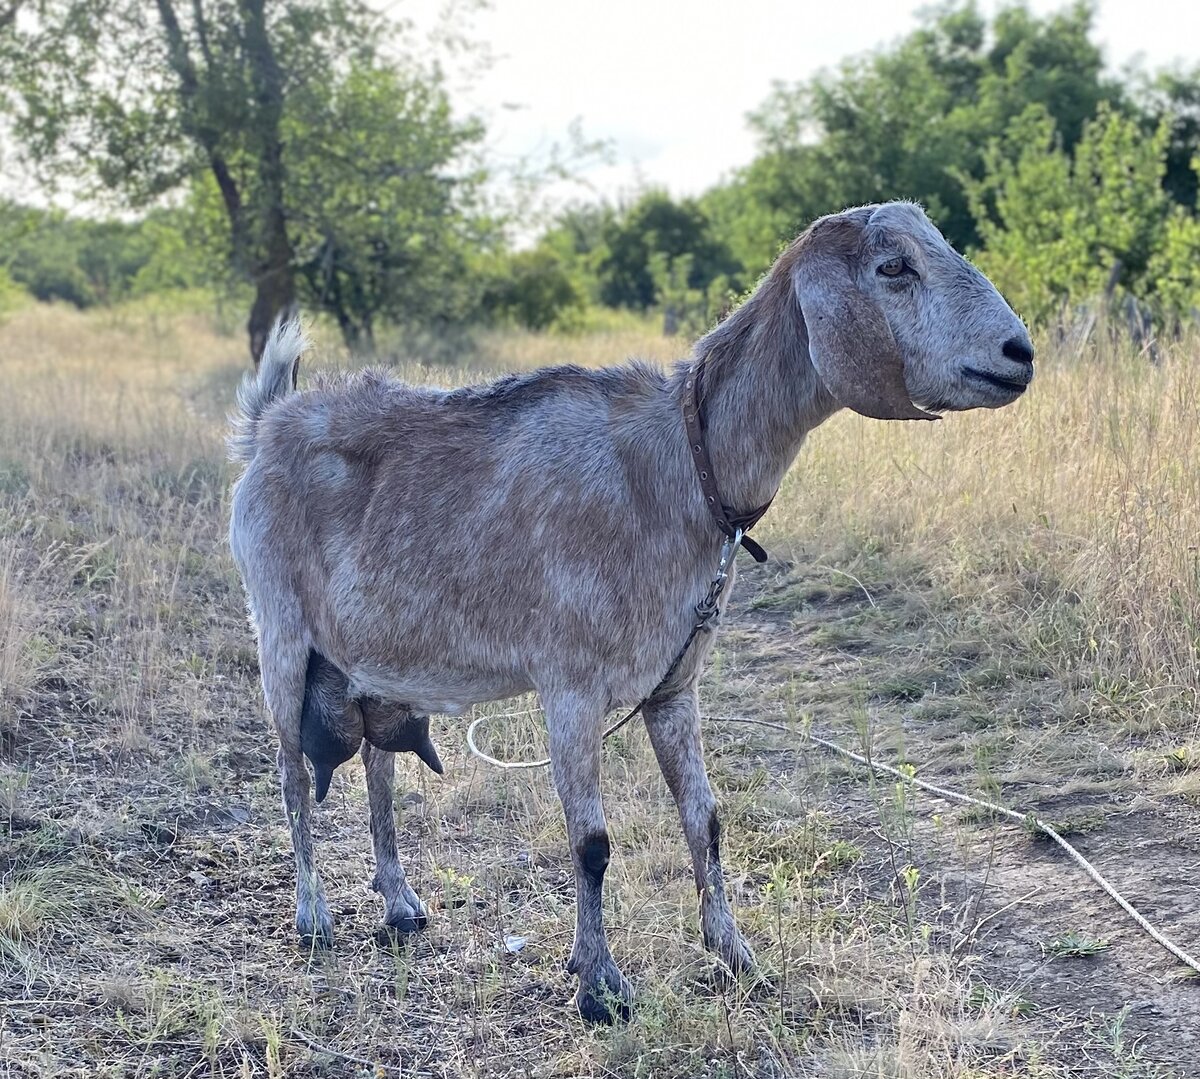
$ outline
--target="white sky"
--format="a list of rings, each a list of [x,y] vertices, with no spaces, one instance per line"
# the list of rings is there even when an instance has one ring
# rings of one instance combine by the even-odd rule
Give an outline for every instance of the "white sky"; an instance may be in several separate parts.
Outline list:
[[[645,182],[666,187],[675,195],[698,193],[753,157],[755,146],[743,118],[766,98],[774,80],[798,81],[843,58],[889,44],[913,29],[922,3],[909,0],[492,0],[490,8],[474,16],[475,36],[488,43],[497,60],[476,84],[457,97],[488,118],[491,148],[500,157],[545,153],[578,118],[587,137],[611,140],[615,163],[590,169],[584,175],[596,193],[615,197]],[[1095,30],[1111,67],[1120,67],[1138,55],[1153,68],[1179,62],[1200,66],[1200,4],[1193,0],[1100,0]],[[441,0],[384,0],[381,6],[422,26],[431,25]],[[1029,6],[1039,14],[1064,7],[1062,0],[1031,0]],[[981,10],[993,12],[996,0],[981,0]]]

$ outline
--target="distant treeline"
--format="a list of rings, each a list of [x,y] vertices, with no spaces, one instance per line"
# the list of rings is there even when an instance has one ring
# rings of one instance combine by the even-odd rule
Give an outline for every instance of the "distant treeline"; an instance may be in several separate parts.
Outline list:
[[[210,283],[203,267],[187,248],[188,215],[180,211],[155,211],[135,221],[98,220],[25,207],[15,203],[0,201],[1,264],[11,281],[38,300],[65,302],[81,308],[110,304],[153,293],[200,288]]]
[[[1109,75],[1093,35],[1093,10],[1082,3],[1043,18],[1011,6],[989,20],[972,4],[951,3],[926,14],[918,30],[889,49],[851,60],[804,83],[778,86],[748,121],[759,139],[758,157],[697,199],[677,199],[653,189],[624,204],[580,204],[562,213],[530,250],[506,246],[506,221],[483,196],[484,165],[463,166],[462,150],[478,141],[482,129],[453,122],[440,81],[388,68],[348,77],[292,124],[285,219],[298,299],[335,316],[349,344],[368,347],[377,321],[451,324],[511,322],[533,328],[572,328],[595,306],[660,313],[666,331],[698,332],[737,300],[808,220],[848,205],[906,196],[922,202],[953,243],[970,253],[1030,322],[1043,323],[1103,293],[1135,300],[1165,328],[1192,317],[1200,307],[1200,69]],[[181,206],[126,223],[92,221],[0,204],[0,268],[33,296],[87,306],[170,289],[249,289],[252,277],[231,241],[213,174],[195,172]],[[402,136],[411,156],[402,169],[389,154]],[[307,143],[319,168],[297,153]]]

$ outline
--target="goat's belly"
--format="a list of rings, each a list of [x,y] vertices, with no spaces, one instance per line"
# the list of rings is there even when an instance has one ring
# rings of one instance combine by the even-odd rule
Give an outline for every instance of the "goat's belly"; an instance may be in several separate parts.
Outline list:
[[[349,670],[351,696],[371,696],[386,700],[404,703],[417,714],[464,715],[473,704],[513,697],[530,691],[534,688],[527,675],[511,672],[491,672],[487,673],[394,671],[368,665],[358,665]]]

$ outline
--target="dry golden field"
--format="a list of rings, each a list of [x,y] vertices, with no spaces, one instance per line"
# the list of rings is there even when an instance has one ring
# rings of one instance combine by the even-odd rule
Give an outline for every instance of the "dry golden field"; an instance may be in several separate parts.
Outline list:
[[[615,850],[605,895],[614,953],[639,992],[635,1019],[614,1029],[587,1030],[575,1015],[565,963],[573,912],[569,851],[548,774],[494,772],[464,754],[462,721],[434,719],[447,777],[402,764],[397,789],[403,861],[434,917],[415,941],[379,943],[360,765],[343,767],[316,818],[318,856],[339,930],[336,951],[310,959],[293,942],[291,857],[251,638],[225,539],[230,468],[223,460],[223,421],[244,363],[243,340],[204,316],[139,309],[89,313],[30,306],[0,324],[0,1076],[563,1076],[961,1079],[1200,1076],[1200,984],[1144,937],[1055,849],[1029,833],[879,779],[803,744],[805,727],[932,779],[1052,820],[1159,925],[1193,953],[1200,943],[1200,406],[1198,337],[1167,345],[1157,367],[1100,331],[1088,345],[1041,343],[1039,375],[1026,399],[1004,411],[951,416],[936,425],[883,424],[841,414],[811,436],[761,534],[774,559],[761,570],[746,563],[705,687],[710,769],[722,803],[726,858],[740,919],[770,977],[728,985],[699,945],[688,856],[644,733],[633,724],[606,748],[605,787]],[[452,383],[553,361],[615,362],[632,353],[666,361],[688,348],[647,331],[578,337],[492,336],[459,368],[397,364],[404,376]],[[528,700],[502,707],[485,740],[499,756],[539,753],[543,735]],[[722,721],[742,715],[793,724],[795,738]],[[348,362],[323,344],[307,365]]]

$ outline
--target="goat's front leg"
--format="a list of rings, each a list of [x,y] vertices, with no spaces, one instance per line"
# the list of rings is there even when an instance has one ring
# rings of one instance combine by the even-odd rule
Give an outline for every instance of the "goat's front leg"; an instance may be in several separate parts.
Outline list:
[[[399,861],[393,804],[394,753],[378,749],[364,740],[361,750],[366,776],[370,816],[370,826],[376,863],[376,870],[372,886],[374,890],[382,895],[385,903],[384,932],[412,933],[423,929],[427,922],[427,911],[407,881],[405,872]]]
[[[602,914],[602,887],[611,849],[600,793],[600,756],[603,713],[600,706],[575,697],[542,698],[548,725],[553,778],[564,810],[576,885],[576,922],[574,942],[566,970],[580,976],[576,1000],[584,1021],[609,1023],[629,1016],[633,990],[612,959],[605,933]]]
[[[737,928],[727,899],[719,849],[720,827],[716,802],[704,766],[697,691],[695,685],[675,696],[643,708],[644,720],[660,767],[677,804],[693,865],[695,881],[700,900],[700,922],[704,947],[720,956],[735,974],[754,967],[753,955]]]

